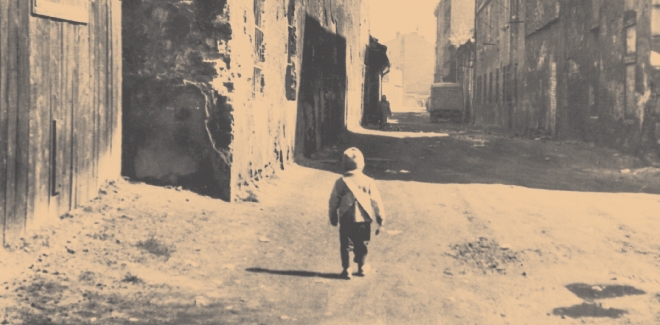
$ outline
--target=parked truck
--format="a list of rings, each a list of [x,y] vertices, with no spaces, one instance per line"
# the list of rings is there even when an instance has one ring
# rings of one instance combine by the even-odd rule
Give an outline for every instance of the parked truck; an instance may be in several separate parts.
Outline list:
[[[426,105],[426,108],[430,115],[430,119],[432,123],[436,123],[440,118],[445,119],[450,119],[456,122],[462,122],[464,115],[464,107],[463,90],[461,85],[456,83],[443,82],[439,83],[434,83],[431,87],[431,95]]]

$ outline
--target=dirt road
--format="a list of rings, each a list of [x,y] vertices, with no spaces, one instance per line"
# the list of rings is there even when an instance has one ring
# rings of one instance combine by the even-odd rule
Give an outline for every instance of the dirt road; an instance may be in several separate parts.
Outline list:
[[[393,123],[384,131],[361,131],[349,135],[341,145],[291,167],[263,185],[257,195],[258,202],[228,204],[182,190],[119,182],[104,189],[97,200],[26,238],[24,244],[12,253],[0,252],[0,283],[0,322],[7,324],[536,324],[660,324],[660,226],[657,220],[660,209],[660,172],[631,157],[583,144],[527,139],[445,123],[430,124],[424,112],[395,113]],[[337,175],[339,154],[346,146],[360,146],[368,160],[365,172],[377,180],[389,214],[385,231],[370,242],[368,276],[347,281],[336,278],[340,268],[337,229],[329,225],[326,208],[329,192]]]

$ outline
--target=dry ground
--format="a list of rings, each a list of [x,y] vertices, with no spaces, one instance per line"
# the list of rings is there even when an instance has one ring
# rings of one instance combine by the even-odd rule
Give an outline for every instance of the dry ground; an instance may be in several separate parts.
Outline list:
[[[660,209],[660,172],[633,158],[586,144],[527,139],[446,123],[430,124],[424,112],[397,113],[385,132],[367,130],[350,134],[341,145],[291,167],[261,185],[256,202],[230,204],[175,188],[162,188],[121,180],[102,189],[97,200],[26,236],[24,242],[12,251],[0,251],[0,324],[651,324],[660,323],[660,225],[657,220]],[[365,172],[377,179],[389,213],[385,231],[370,242],[370,274],[347,281],[336,278],[340,269],[337,231],[327,221],[327,197],[337,176],[339,152],[353,144],[365,151],[368,166]]]

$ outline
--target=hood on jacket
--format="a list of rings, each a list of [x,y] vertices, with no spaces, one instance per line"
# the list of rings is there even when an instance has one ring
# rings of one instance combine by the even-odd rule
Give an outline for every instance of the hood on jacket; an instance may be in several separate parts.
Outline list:
[[[364,156],[358,148],[353,147],[344,151],[342,161],[342,166],[345,172],[356,171],[360,171],[360,172],[364,169],[365,165]]]

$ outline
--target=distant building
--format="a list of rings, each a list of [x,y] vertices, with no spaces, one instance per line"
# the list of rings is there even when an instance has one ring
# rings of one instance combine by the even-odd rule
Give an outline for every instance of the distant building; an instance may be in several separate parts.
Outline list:
[[[457,61],[455,57],[457,48],[473,37],[474,29],[475,7],[475,1],[465,0],[440,0],[436,8],[434,13],[437,18],[437,34],[435,52],[435,59],[434,82],[457,82]]]
[[[404,106],[413,106],[417,105],[415,98],[419,96],[428,96],[433,79],[434,54],[433,45],[415,32],[405,34],[398,33],[395,39],[385,43],[388,49],[387,54],[391,64],[392,69],[400,69],[403,75]],[[404,98],[413,98],[408,100]]]

